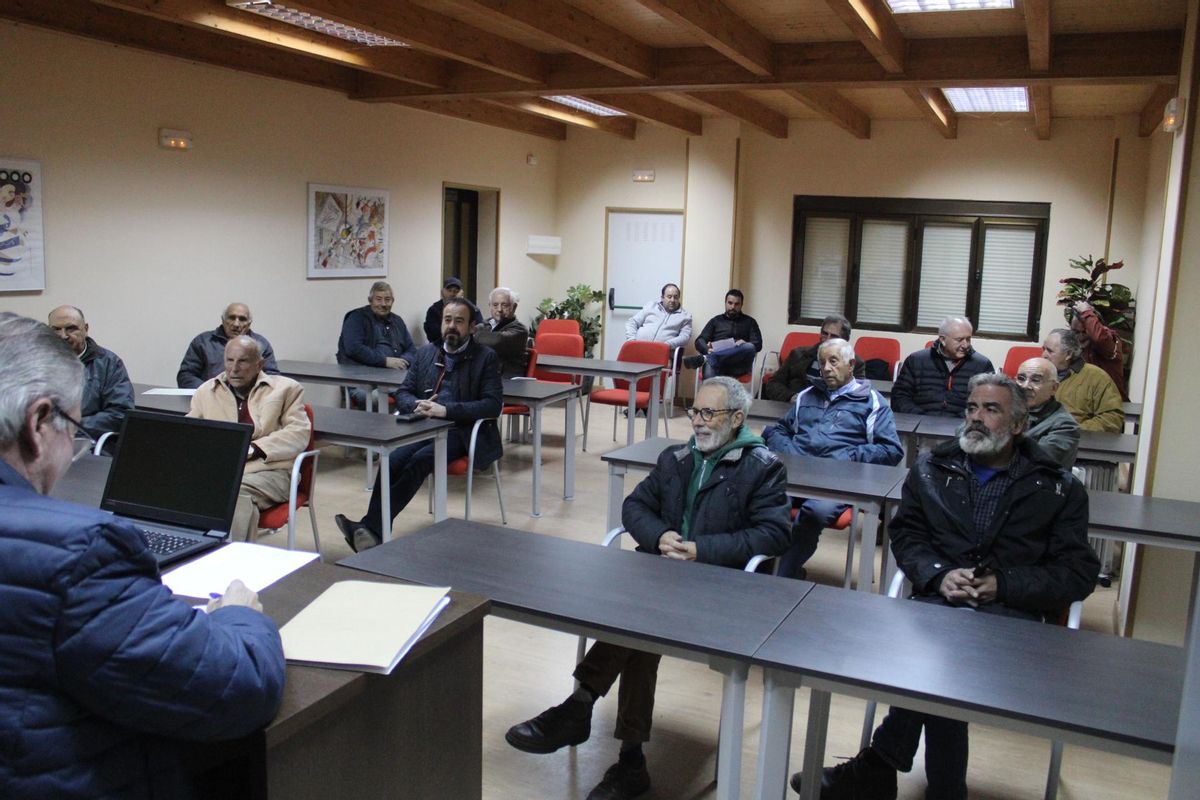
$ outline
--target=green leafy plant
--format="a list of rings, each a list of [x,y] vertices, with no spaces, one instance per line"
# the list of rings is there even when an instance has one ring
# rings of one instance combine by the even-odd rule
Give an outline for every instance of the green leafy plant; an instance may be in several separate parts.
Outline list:
[[[592,357],[594,349],[599,340],[602,328],[602,320],[604,297],[603,291],[593,289],[584,283],[569,287],[566,299],[558,300],[546,297],[537,306],[539,316],[532,322],[532,329],[535,334],[538,326],[543,319],[569,319],[578,321],[584,341],[585,357]]]
[[[1110,264],[1102,258],[1095,260],[1090,256],[1070,259],[1070,266],[1087,274],[1087,278],[1071,277],[1060,279],[1062,287],[1058,293],[1057,305],[1064,306],[1064,315],[1069,324],[1074,316],[1073,304],[1083,301],[1091,304],[1103,323],[1114,330],[1122,341],[1126,353],[1130,353],[1132,349],[1136,304],[1130,288],[1123,284],[1105,282],[1107,274],[1124,266],[1123,260]]]

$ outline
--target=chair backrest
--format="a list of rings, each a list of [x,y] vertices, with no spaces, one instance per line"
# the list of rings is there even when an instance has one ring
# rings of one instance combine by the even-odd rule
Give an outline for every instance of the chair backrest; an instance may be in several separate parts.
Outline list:
[[[863,336],[858,338],[854,345],[855,354],[858,361],[865,364],[868,360],[877,359],[886,363],[888,376],[892,374],[901,354],[900,344],[898,340],[888,337]]]
[[[798,332],[790,332],[785,337],[779,349],[779,361],[781,366],[793,349],[807,347],[816,344],[820,341],[820,333]]]
[[[624,342],[618,354],[617,360],[621,361],[654,364],[660,364],[664,369],[664,374],[660,376],[660,392],[665,389],[665,373],[670,364],[670,347],[664,342],[657,342],[637,340]],[[636,391],[643,392],[649,392],[652,385],[652,377],[639,379]],[[629,382],[621,379],[614,379],[614,387],[618,389],[628,389]]]
[[[1042,356],[1043,352],[1042,348],[1031,346],[1014,346],[1009,349],[1003,367],[1003,372],[1008,376],[1015,379],[1016,374],[1022,362],[1031,358],[1037,358]]]
[[[306,497],[310,497],[313,478],[313,471],[316,460],[312,458],[306,458],[301,465],[300,478],[298,489],[298,494],[302,494]],[[310,424],[310,437],[305,450],[314,450],[315,440],[315,427],[313,410],[311,405],[306,403],[304,409]]]
[[[554,355],[572,357],[583,357],[584,349],[583,337],[577,334],[561,333],[550,333],[542,334],[540,330],[535,342],[535,348],[541,356]],[[532,376],[539,380],[553,382],[572,383],[576,382],[576,376],[564,373],[557,373],[535,366]]]
[[[566,319],[557,319],[547,318],[539,321],[535,335],[535,339],[540,337],[544,334],[553,334],[564,333],[568,334],[581,335],[580,326],[578,320]]]
[[[526,377],[536,377],[536,370],[537,366],[538,352],[536,348],[530,348],[526,350],[527,356],[527,366]]]

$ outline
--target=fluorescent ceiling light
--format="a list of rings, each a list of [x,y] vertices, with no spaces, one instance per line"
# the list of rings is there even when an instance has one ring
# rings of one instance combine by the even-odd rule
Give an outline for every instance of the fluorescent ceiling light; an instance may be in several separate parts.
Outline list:
[[[1013,0],[886,0],[893,13],[907,13],[1008,9],[1014,8]]]
[[[1025,87],[1005,87],[1001,88],[943,88],[944,95],[955,111],[961,113],[1017,113],[1030,111],[1028,97]]]
[[[577,97],[566,95],[555,95],[553,96],[545,96],[543,99],[597,116],[604,117],[627,116],[624,112]]]
[[[226,0],[227,6],[266,16],[272,19],[364,46],[375,47],[383,46],[408,47],[406,43],[284,6],[271,0]]]

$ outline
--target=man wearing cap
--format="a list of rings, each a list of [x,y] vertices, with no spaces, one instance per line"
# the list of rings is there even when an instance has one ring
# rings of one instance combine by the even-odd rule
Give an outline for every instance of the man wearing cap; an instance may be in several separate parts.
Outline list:
[[[461,296],[463,289],[463,282],[458,277],[449,277],[444,280],[441,291],[441,299],[435,302],[428,308],[423,327],[428,342],[438,346],[442,345],[442,333],[443,307],[448,300]],[[484,320],[477,307],[472,304],[474,312],[471,324],[472,330],[475,326],[483,324]]]

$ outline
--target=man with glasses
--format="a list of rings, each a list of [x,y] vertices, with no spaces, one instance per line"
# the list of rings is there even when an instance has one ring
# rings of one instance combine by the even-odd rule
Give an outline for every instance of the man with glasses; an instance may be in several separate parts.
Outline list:
[[[1080,440],[1080,427],[1068,409],[1055,399],[1055,392],[1059,385],[1057,371],[1052,362],[1044,358],[1030,358],[1021,364],[1016,375],[1016,383],[1023,390],[1029,409],[1029,425],[1025,436],[1035,442],[1049,456],[1068,470],[1073,466]]]
[[[778,555],[787,548],[789,503],[786,494],[786,470],[745,424],[751,400],[744,386],[730,377],[716,377],[703,382],[689,415],[695,436],[686,444],[673,445],[662,452],[655,467],[624,502],[622,517],[624,526],[637,543],[639,552],[666,558],[742,568],[753,555]],[[505,737],[511,746],[529,753],[546,754],[589,739],[593,706],[620,676],[615,737],[622,742],[618,761],[607,770],[602,781],[588,794],[588,800],[619,800],[643,794],[651,784],[641,745],[649,739],[660,656],[598,640],[573,672],[580,687],[561,704],[509,729]]]
[[[161,583],[155,558],[134,526],[103,512],[46,496],[72,460],[74,422],[80,416],[84,369],[76,354],[46,325],[9,313],[0,314],[0,552],[0,636],[5,646],[0,675],[0,797],[166,797],[241,796],[246,788],[216,787],[183,769],[197,742],[245,737],[270,721],[278,709],[284,685],[284,657],[276,625],[263,615],[256,594],[237,581],[202,614],[172,595]]]
[[[849,321],[841,315],[831,315],[824,318],[819,335],[820,339],[818,343],[805,348],[793,348],[779,368],[763,386],[761,394],[764,399],[787,402],[794,401],[799,393],[810,386],[812,380],[820,378],[820,367],[817,356],[819,345],[832,338],[838,338],[849,341],[852,331]],[[865,378],[865,364],[855,360],[853,374],[855,378]]]
[[[264,363],[263,370],[272,374],[279,373],[272,347],[266,338],[251,330],[252,316],[247,304],[230,303],[221,315],[221,323],[216,329],[198,334],[191,342],[182,360],[177,376],[178,388],[198,388],[202,383],[219,375],[224,369],[225,348],[229,341],[238,336],[248,336],[258,343]]]
[[[108,432],[119,431],[126,412],[134,408],[133,388],[124,364],[116,354],[98,345],[89,335],[89,327],[81,310],[73,306],[63,305],[51,311],[47,320],[51,329],[63,339],[84,365],[84,382],[81,415],[82,428],[93,438]]]
[[[818,353],[821,375],[796,397],[793,406],[783,418],[765,429],[764,438],[769,448],[776,452],[892,466],[898,464],[904,456],[890,408],[869,381],[852,376],[857,360],[850,344],[841,338],[830,338],[820,345]],[[792,545],[780,562],[778,574],[802,579],[806,574],[804,565],[815,552],[821,532],[844,512],[848,505],[825,499],[801,500],[792,536]]]

